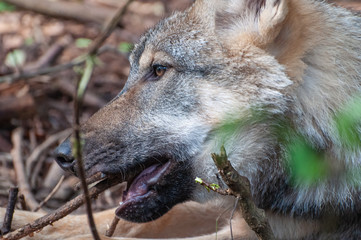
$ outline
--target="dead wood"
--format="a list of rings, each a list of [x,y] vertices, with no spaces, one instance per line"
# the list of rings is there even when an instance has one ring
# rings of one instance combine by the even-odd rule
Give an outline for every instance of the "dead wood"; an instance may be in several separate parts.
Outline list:
[[[25,197],[26,202],[30,209],[34,210],[39,204],[32,193],[28,182],[22,157],[22,149],[23,139],[22,141],[23,135],[23,130],[22,128],[18,128],[13,131],[12,137],[13,147],[11,154],[13,158],[14,168],[16,173],[17,179],[17,183],[18,181],[20,191]]]
[[[36,220],[32,223],[27,224],[24,226],[4,236],[3,235],[4,239],[9,240],[16,240],[26,236],[40,230],[45,227],[53,223],[66,216],[81,206],[85,201],[84,194],[81,194],[72,200],[68,202],[54,212],[46,215]],[[114,186],[122,181],[122,179],[116,178],[109,178],[99,183],[95,186],[89,189],[89,195],[91,198],[95,198],[101,193],[110,187]]]
[[[112,237],[114,233],[118,223],[119,223],[120,219],[119,218],[115,216],[113,219],[111,224],[107,230],[105,234],[105,236],[110,237]]]
[[[82,64],[84,63],[88,54],[85,54],[72,60],[68,62],[56,65],[56,66],[47,67],[36,69],[32,69],[27,71],[19,72],[14,73],[2,76],[0,76],[0,83],[6,82],[8,83],[12,83],[18,80],[23,79],[27,79],[43,75],[53,74]],[[112,48],[108,46],[103,46],[97,50],[97,55],[99,55],[105,52],[115,52],[114,48]],[[100,40],[97,44],[101,44]],[[99,45],[95,46],[99,48]],[[119,51],[116,52],[119,53]]]
[[[29,157],[27,158],[26,163],[26,173],[29,177],[33,169],[34,164],[39,160],[39,157],[53,145],[64,139],[71,134],[71,129],[67,129],[52,135],[47,138],[43,143],[36,147]]]
[[[4,96],[0,98],[0,122],[4,122],[8,121],[13,118],[18,118],[23,119],[32,116],[36,113],[36,108],[35,101],[33,97],[30,93],[27,93],[21,96],[14,96],[12,95]]]
[[[22,70],[26,72],[26,71],[30,71],[36,69],[43,68],[48,66],[56,60],[61,54],[65,48],[69,43],[70,39],[63,38],[56,42],[48,48],[44,54],[35,62],[26,64]]]
[[[111,9],[97,6],[93,6],[76,2],[65,1],[33,0],[4,0],[7,2],[20,8],[32,11],[50,16],[64,18],[78,21],[86,23],[90,22],[95,23],[102,25],[109,17],[113,15],[115,11]]]
[[[89,106],[98,108],[103,107],[106,103],[106,101],[105,101],[96,94],[95,95],[94,91],[90,90],[89,92],[88,90],[84,96],[83,102],[85,106]],[[59,80],[57,86],[63,93],[72,97],[74,96],[75,87],[73,82],[69,79],[64,78],[64,79]]]
[[[11,225],[15,208],[16,202],[17,202],[18,188],[16,187],[12,187],[14,188],[10,188],[9,193],[8,204],[6,209],[6,213],[5,213],[3,225],[0,232],[0,235],[3,235],[11,231]]]
[[[238,198],[237,202],[238,208],[241,212],[243,217],[247,223],[257,235],[258,239],[265,240],[271,240],[275,239],[275,238],[269,224],[264,211],[256,206],[252,199],[249,180],[245,177],[241,176],[233,167],[226,154],[225,148],[222,145],[221,151],[219,155],[214,153],[212,155],[213,160],[216,165],[223,180],[227,185],[229,189],[230,194],[235,196]]]
[[[40,202],[39,206],[35,209],[34,210],[35,212],[39,210],[44,204],[50,200],[59,189],[65,178],[66,177],[62,176],[57,184],[47,197],[41,202]]]

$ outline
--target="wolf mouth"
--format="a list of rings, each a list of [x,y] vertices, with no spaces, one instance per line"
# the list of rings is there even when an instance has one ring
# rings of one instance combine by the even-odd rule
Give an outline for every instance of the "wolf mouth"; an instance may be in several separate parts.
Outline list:
[[[172,160],[168,160],[161,163],[154,163],[140,172],[133,178],[128,180],[128,185],[127,189],[123,194],[122,201],[115,212],[116,216],[123,219],[134,222],[146,222],[157,219],[164,214],[177,203],[187,200],[187,193],[190,189],[189,182],[191,178],[189,176],[190,174],[186,164]]]
[[[148,201],[157,194],[156,189],[156,185],[159,185],[160,180],[168,171],[171,165],[171,161],[168,161],[164,164],[156,164],[152,165],[144,170],[129,183],[127,190],[123,192],[122,202],[118,203],[121,205],[116,209],[116,215],[121,218],[126,217],[129,208],[133,208],[137,205],[144,205],[144,203]]]

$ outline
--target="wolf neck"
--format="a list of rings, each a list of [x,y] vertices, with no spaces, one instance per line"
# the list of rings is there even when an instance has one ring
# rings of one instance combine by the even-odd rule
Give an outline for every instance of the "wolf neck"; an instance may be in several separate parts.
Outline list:
[[[360,95],[361,89],[361,57],[357,48],[359,44],[359,32],[348,30],[361,25],[359,18],[353,17],[352,14],[340,8],[336,8],[324,3],[307,0],[289,1],[289,13],[285,21],[285,26],[272,44],[267,47],[267,51],[276,57],[279,63],[285,66],[287,74],[295,83],[293,96],[294,106],[291,111],[294,115],[293,119],[296,119],[295,126],[299,126],[312,143],[321,148],[332,148],[338,142],[333,136],[332,118],[338,110],[353,97]],[[345,30],[350,32],[345,34]]]
[[[354,209],[361,209],[356,204],[359,197],[360,189],[346,181],[345,172],[360,166],[361,152],[357,151],[352,153],[343,151],[339,140],[334,133],[334,115],[353,97],[361,95],[361,57],[359,53],[359,32],[349,30],[361,25],[359,18],[354,17],[343,9],[331,7],[323,3],[306,0],[298,0],[289,2],[292,6],[288,7],[292,12],[285,21],[286,26],[280,33],[275,42],[267,47],[267,51],[276,57],[279,62],[286,67],[286,72],[295,83],[291,109],[290,113],[297,129],[304,136],[317,148],[325,151],[331,164],[336,170],[332,178],[311,188],[293,190],[289,185],[283,168],[278,166],[279,161],[268,161],[276,166],[272,167],[266,166],[259,172],[264,173],[255,186],[275,185],[274,189],[270,188],[257,197],[261,206],[267,209],[272,209],[279,213],[304,217],[320,218],[328,209],[335,209],[335,214],[341,218],[359,213]],[[288,45],[279,47],[286,37]],[[269,173],[266,169],[277,169],[273,173]],[[280,159],[283,157],[276,154],[274,159]],[[278,196],[273,199],[268,198],[271,196]],[[261,187],[254,192],[262,191]]]

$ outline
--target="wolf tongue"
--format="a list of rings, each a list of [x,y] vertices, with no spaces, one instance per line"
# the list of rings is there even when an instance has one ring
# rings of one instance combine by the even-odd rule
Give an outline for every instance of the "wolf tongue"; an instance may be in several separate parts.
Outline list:
[[[164,173],[165,171],[168,167],[170,163],[169,160],[167,163],[163,165],[157,164],[151,166],[147,168],[138,175],[131,184],[128,189],[126,193],[123,197],[123,201],[139,196],[146,194],[149,190],[149,187],[157,183],[159,179]]]

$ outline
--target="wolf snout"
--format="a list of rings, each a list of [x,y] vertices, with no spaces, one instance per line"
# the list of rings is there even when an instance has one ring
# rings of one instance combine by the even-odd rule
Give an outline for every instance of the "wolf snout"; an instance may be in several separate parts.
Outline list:
[[[57,162],[60,167],[66,171],[69,171],[75,173],[74,167],[75,165],[75,160],[72,154],[72,150],[71,143],[69,139],[67,139],[56,148],[54,153],[55,153],[56,162]]]

